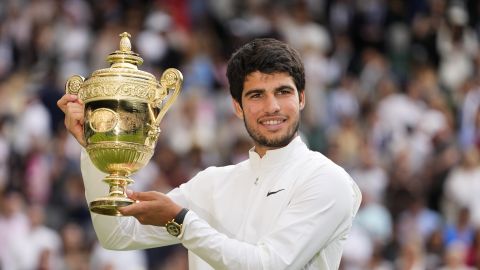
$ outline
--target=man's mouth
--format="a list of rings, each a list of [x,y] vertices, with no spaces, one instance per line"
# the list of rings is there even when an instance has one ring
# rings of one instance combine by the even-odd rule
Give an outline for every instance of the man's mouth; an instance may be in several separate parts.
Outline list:
[[[271,118],[260,120],[259,123],[268,130],[273,131],[275,131],[281,128],[282,126],[287,120],[286,118],[281,118],[277,117],[275,118]]]
[[[267,120],[266,121],[262,121],[260,122],[264,125],[277,125],[282,123],[286,120]]]

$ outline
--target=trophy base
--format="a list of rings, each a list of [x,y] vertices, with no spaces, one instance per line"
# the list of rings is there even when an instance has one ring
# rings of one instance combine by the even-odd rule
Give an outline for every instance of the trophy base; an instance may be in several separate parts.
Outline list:
[[[98,198],[91,202],[89,206],[91,212],[104,215],[115,216],[123,216],[117,208],[131,205],[135,201],[127,197],[126,193],[126,189],[127,185],[133,183],[132,179],[125,175],[114,174],[110,174],[103,179],[109,186],[109,194],[104,197]]]
[[[121,197],[109,196],[111,197],[106,197],[100,198],[95,200],[90,203],[90,211],[99,214],[113,216],[124,216],[118,211],[118,207],[128,206],[129,205],[133,203],[134,203],[134,201],[126,197]]]

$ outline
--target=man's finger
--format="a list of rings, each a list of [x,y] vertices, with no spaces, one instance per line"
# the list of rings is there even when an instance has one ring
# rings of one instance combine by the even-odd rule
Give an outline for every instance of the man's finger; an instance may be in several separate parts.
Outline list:
[[[67,104],[74,102],[80,101],[79,100],[77,95],[68,94],[64,94],[57,102],[57,105],[65,114],[67,109]]]
[[[78,126],[82,126],[84,122],[83,111],[82,109],[74,108],[70,108],[70,105],[67,111],[65,119],[65,123],[68,129],[74,128],[74,127]]]
[[[65,119],[65,125],[67,128],[82,146],[85,146],[85,140],[83,135],[84,113],[84,106],[78,102],[70,102],[66,104]]]
[[[152,205],[152,201],[138,201],[134,203],[126,206],[120,207],[118,209],[123,215],[128,216],[138,216],[147,213]]]
[[[118,210],[123,216],[132,216],[136,215],[140,213],[141,207],[138,202],[130,205],[122,207],[119,207]]]
[[[130,199],[138,201],[149,201],[153,200],[158,199],[159,195],[159,193],[154,191],[142,192],[137,192],[129,190],[127,191],[127,195]]]

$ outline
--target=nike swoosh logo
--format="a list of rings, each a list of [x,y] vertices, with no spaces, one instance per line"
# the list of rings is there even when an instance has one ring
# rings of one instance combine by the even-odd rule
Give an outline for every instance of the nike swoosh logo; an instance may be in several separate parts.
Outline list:
[[[269,191],[266,196],[268,197],[269,196],[277,193],[286,189],[280,189],[276,191]]]

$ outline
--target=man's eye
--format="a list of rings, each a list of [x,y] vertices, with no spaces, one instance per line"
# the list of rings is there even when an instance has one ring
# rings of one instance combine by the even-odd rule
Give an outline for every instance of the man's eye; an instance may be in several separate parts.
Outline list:
[[[285,95],[290,93],[291,91],[287,89],[282,89],[284,90],[280,90],[277,92],[281,95]]]
[[[250,98],[259,98],[262,96],[259,94],[254,94],[250,95]]]

